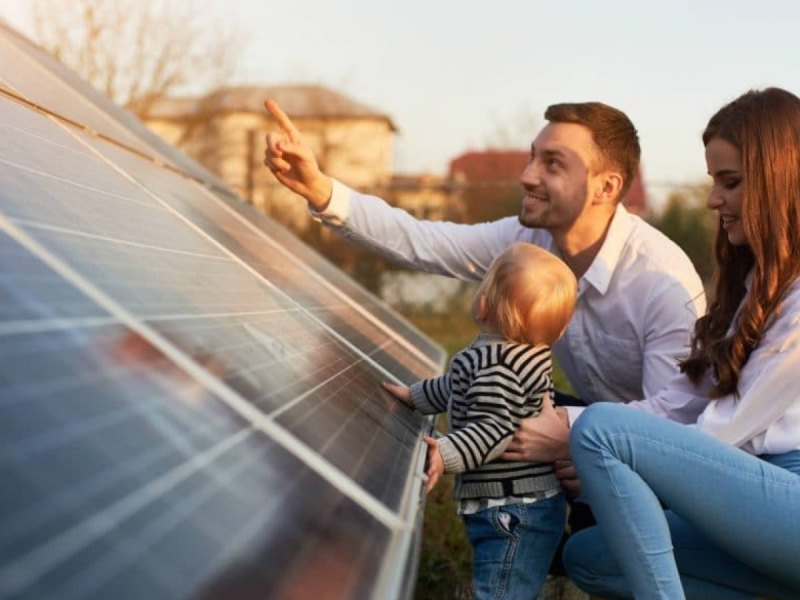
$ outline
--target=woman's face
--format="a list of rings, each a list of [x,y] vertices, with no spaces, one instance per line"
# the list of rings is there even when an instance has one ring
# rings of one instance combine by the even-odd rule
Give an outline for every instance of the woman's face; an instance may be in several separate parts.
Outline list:
[[[742,205],[743,201],[743,185],[742,160],[740,151],[732,144],[720,138],[714,138],[707,144],[705,152],[708,172],[713,181],[712,187],[706,204],[710,209],[719,211],[721,227],[726,231],[730,243],[734,245],[748,244],[743,225]]]

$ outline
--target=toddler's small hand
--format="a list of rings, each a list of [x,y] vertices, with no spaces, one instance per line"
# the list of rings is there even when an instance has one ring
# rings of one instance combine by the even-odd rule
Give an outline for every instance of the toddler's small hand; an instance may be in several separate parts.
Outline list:
[[[429,492],[433,489],[444,472],[444,464],[438,444],[434,438],[426,436],[423,441],[428,445],[427,460],[427,472],[428,480],[427,491]]]
[[[409,406],[413,407],[410,390],[408,387],[387,382],[383,382],[381,385],[383,389],[390,393],[393,396]]]

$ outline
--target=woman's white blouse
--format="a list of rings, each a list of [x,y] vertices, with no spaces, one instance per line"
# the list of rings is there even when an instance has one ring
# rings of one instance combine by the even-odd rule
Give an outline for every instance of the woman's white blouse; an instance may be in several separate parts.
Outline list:
[[[751,354],[740,374],[737,393],[709,401],[709,393],[712,383],[709,375],[696,387],[683,374],[678,375],[658,394],[637,402],[629,403],[631,407],[667,417],[680,422],[694,424],[700,430],[754,454],[779,454],[800,448],[800,279],[793,284],[760,343]]]

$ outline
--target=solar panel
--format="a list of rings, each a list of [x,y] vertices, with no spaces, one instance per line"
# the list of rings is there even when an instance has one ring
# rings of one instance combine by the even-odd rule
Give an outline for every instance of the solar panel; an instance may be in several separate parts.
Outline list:
[[[400,597],[410,594],[419,524],[424,452],[419,441],[431,424],[380,391],[379,382],[389,379],[407,383],[439,373],[445,356],[440,348],[281,227],[253,211],[197,165],[164,144],[14,32],[0,26],[0,483],[0,598],[211,598]]]

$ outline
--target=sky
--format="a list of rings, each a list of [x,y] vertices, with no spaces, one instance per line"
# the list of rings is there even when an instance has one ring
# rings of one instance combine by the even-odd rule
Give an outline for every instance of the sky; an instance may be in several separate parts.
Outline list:
[[[677,0],[669,2],[566,0],[560,2],[532,0],[259,0],[199,0],[211,19],[240,27],[246,37],[236,83],[263,85],[310,83],[325,85],[388,115],[400,129],[395,147],[395,172],[445,174],[449,160],[466,151],[494,147],[527,148],[544,123],[543,112],[550,103],[600,101],[624,110],[639,130],[646,190],[657,205],[672,188],[703,182],[707,178],[700,135],[711,114],[747,89],[776,85],[800,95],[800,3],[793,0]],[[26,0],[0,0],[0,16],[27,33]]]

